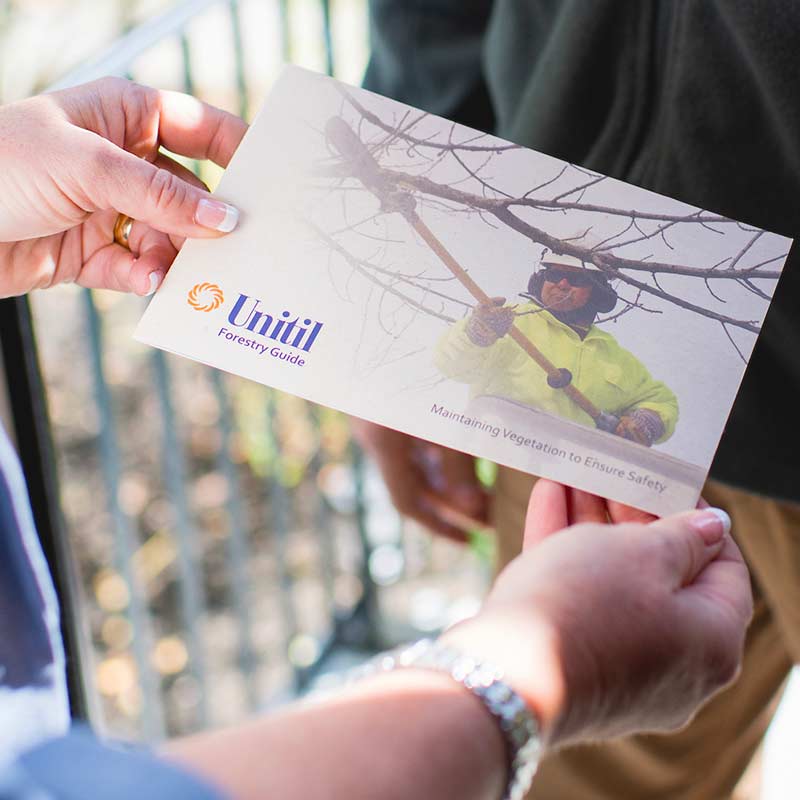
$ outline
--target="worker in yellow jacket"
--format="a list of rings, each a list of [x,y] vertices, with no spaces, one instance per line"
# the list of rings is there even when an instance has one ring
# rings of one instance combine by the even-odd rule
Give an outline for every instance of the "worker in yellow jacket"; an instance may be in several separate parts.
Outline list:
[[[615,434],[647,446],[666,440],[673,433],[678,417],[678,402],[673,392],[663,383],[652,378],[646,367],[611,335],[594,325],[597,314],[611,312],[619,298],[604,273],[586,267],[576,257],[551,254],[529,281],[528,292],[531,302],[520,305],[507,305],[502,297],[476,307],[471,314],[451,327],[438,344],[435,358],[438,369],[452,379],[469,384],[471,397],[492,396],[513,400],[594,428],[594,420],[561,390],[548,383],[547,373],[506,334],[515,325],[556,367],[570,371],[571,383],[599,408],[619,418]]]

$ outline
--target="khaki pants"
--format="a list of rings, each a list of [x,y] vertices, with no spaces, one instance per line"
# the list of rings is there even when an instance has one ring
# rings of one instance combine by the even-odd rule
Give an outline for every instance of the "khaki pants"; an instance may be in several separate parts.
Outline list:
[[[756,611],[748,633],[743,669],[738,681],[706,705],[688,727],[676,734],[637,736],[601,744],[564,749],[542,761],[528,800],[654,800],[724,800],[730,796],[763,737],[782,686],[793,662],[800,662],[800,505],[781,503],[709,481],[702,494],[713,505],[725,508],[732,516],[734,534],[748,562],[753,578]],[[519,472],[501,467],[496,487],[494,514],[498,537],[498,556],[501,567],[519,552],[527,503],[534,478]]]

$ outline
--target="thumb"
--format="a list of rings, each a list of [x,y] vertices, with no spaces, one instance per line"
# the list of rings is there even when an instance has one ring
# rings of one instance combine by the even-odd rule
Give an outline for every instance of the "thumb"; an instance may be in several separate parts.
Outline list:
[[[671,578],[675,586],[689,586],[719,554],[723,547],[731,526],[730,518],[724,510],[716,508],[707,508],[688,512],[658,520],[647,526],[648,533],[659,535],[659,559]]]
[[[178,236],[207,238],[230,232],[238,224],[239,212],[235,207],[216,199],[208,192],[190,183],[162,166],[151,163],[105,141],[97,143],[101,149],[91,174],[87,176],[86,189],[95,210],[114,209],[165,233]]]

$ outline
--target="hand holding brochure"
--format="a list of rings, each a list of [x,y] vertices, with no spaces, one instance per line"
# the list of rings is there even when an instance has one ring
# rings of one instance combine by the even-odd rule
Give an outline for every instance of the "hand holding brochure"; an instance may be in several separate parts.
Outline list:
[[[787,239],[595,173],[298,68],[286,68],[222,179],[218,192],[244,212],[239,229],[223,239],[187,242],[136,330],[139,340],[414,435],[664,515],[695,504],[791,244]]]

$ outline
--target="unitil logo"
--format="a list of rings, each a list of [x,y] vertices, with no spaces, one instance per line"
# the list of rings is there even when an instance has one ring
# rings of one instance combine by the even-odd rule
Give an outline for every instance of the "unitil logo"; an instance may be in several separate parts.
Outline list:
[[[222,289],[216,284],[204,282],[196,285],[189,291],[187,301],[190,306],[197,311],[208,312],[212,311],[220,307],[224,301],[224,295]]]

